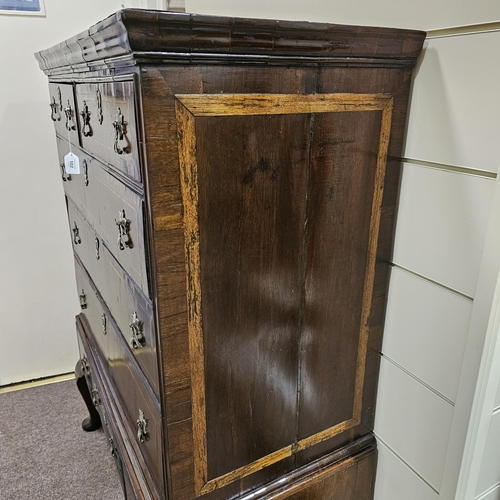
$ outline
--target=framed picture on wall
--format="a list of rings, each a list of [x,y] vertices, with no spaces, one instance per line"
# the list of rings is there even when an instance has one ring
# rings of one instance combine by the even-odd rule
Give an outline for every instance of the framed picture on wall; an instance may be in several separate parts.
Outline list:
[[[0,14],[23,15],[34,15],[43,16],[45,15],[44,0],[0,0]]]

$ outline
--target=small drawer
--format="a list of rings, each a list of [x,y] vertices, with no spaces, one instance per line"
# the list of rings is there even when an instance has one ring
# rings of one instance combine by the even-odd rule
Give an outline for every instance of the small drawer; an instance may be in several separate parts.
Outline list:
[[[75,105],[73,85],[66,83],[49,83],[50,101],[50,117],[53,122],[57,134],[65,138],[68,142],[68,134],[73,145],[79,145],[79,130],[78,110]]]
[[[71,237],[74,251],[90,274],[95,278],[97,287],[100,288],[99,283],[104,279],[103,275],[105,268],[101,260],[101,256],[102,241],[83,214],[79,211],[69,198],[66,198]]]
[[[126,175],[139,182],[141,178],[135,108],[135,87],[133,81],[124,81],[120,82],[90,83],[81,83],[76,85],[76,100],[80,110],[80,122],[82,146],[85,150],[98,158],[106,164],[111,165]]]
[[[145,295],[149,296],[148,279],[147,275],[145,253],[145,238],[143,220],[143,198],[122,183],[107,171],[105,166],[98,161],[85,154],[80,149],[74,149],[74,153],[80,157],[80,174],[70,176],[64,184],[65,193],[83,214],[93,228],[125,270],[139,286]],[[58,144],[60,162],[67,152],[67,143],[59,139]]]
[[[79,259],[75,259],[76,280],[80,297],[80,302],[85,301],[81,314],[85,317],[96,337],[96,341],[103,352],[107,353],[107,335],[102,334],[107,327],[111,318],[116,322],[120,333],[128,344],[131,352],[151,385],[155,394],[159,399],[159,382],[155,334],[152,309],[150,302],[139,293],[134,294],[133,285],[109,254],[103,255],[104,272],[99,274],[102,288],[96,289]]]
[[[87,330],[92,332],[94,341],[98,346],[101,352],[105,355],[108,351],[108,332],[110,320],[109,313],[105,312],[96,294],[94,289],[87,278],[85,271],[76,261],[75,271],[81,309],[80,318],[87,325]]]

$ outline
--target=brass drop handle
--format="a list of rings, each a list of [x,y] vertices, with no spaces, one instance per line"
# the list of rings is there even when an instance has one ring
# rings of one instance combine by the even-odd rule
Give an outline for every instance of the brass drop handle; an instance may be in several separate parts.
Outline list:
[[[92,401],[95,407],[99,406],[101,403],[101,401],[99,393],[97,389],[93,389],[91,393]]]
[[[101,317],[102,327],[102,331],[103,335],[107,335],[107,323],[108,325],[107,317],[106,313],[102,313]]]
[[[145,417],[144,413],[140,408],[139,411],[139,418],[137,421],[138,426],[137,437],[141,444],[142,443],[143,443],[149,439],[149,436],[147,430],[147,421]]]
[[[95,238],[95,254],[96,260],[99,260],[100,258],[100,241],[97,235]]]
[[[82,118],[82,133],[84,137],[87,137],[92,136],[93,132],[91,127],[90,124],[90,118],[91,114],[88,108],[86,101],[83,101],[83,108],[81,112],[80,110],[80,115]]]
[[[85,186],[88,186],[89,182],[88,168],[88,164],[86,159],[83,159],[82,165],[83,167],[84,178],[84,182]]]
[[[84,289],[82,289],[80,296],[79,294],[80,306],[82,310],[87,309],[86,295],[84,291]]]
[[[62,180],[65,182],[71,180],[71,174],[67,174],[65,168],[64,162],[60,164]]]
[[[130,239],[129,233],[130,227],[130,220],[127,219],[125,215],[125,211],[121,210],[119,213],[119,218],[117,221],[115,218],[115,222],[118,227],[118,235],[117,244],[119,249],[123,251],[127,247],[132,249],[132,243]]]
[[[72,108],[71,107],[69,99],[68,98],[68,103],[64,110],[66,117],[66,128],[69,132],[70,131],[74,129],[74,125],[70,124],[71,121],[73,121],[74,113]]]
[[[81,360],[81,366],[83,375],[84,374],[90,373],[90,369],[86,355],[84,354]]]
[[[110,453],[113,458],[116,458],[117,456],[117,450],[118,452],[116,445],[115,447],[114,441],[111,437],[109,440],[110,446]]]
[[[121,155],[126,151],[119,146],[119,141],[123,141],[125,134],[125,125],[124,118],[119,107],[117,109],[117,113],[113,122],[113,126],[115,130],[115,137],[113,147],[114,151],[118,154]]]
[[[98,113],[98,118],[99,124],[101,124],[102,126],[103,120],[102,100],[102,99],[100,90],[98,88],[96,91],[96,98]]]
[[[130,341],[131,345],[133,349],[137,349],[145,345],[145,338],[143,332],[143,322],[139,318],[135,310],[132,315],[132,323],[129,325],[131,329],[132,335]]]
[[[51,111],[51,120],[55,122],[60,121],[61,117],[59,111],[59,107],[56,101],[55,97],[52,97],[52,103],[50,103]]]
[[[81,244],[81,238],[79,234],[79,229],[75,221],[74,222],[74,227],[72,228],[73,236],[73,241],[75,245],[77,244]]]

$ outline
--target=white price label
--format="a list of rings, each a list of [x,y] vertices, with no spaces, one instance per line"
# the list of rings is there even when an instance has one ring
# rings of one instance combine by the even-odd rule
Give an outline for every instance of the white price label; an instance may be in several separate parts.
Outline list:
[[[65,170],[67,174],[79,174],[80,172],[79,160],[78,156],[77,156],[71,152],[64,157],[64,162]]]

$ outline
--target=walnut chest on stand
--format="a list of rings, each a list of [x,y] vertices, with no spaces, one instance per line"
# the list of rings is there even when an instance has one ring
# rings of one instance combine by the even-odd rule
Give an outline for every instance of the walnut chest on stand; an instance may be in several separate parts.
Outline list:
[[[372,499],[377,447],[372,430],[401,155],[412,70],[426,36],[422,32],[313,23],[229,18],[125,9],[60,44],[35,56],[49,79],[50,105],[47,109],[56,131],[61,175],[66,196],[81,307],[76,323],[81,357],[77,367],[79,386],[89,406],[88,431],[103,423],[128,499],[211,500],[367,500]],[[79,173],[70,173],[64,159],[70,151],[78,158]]]

